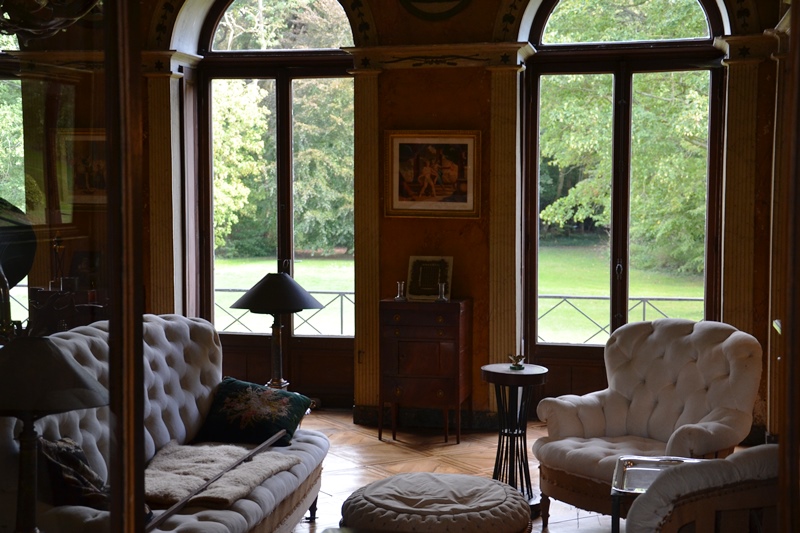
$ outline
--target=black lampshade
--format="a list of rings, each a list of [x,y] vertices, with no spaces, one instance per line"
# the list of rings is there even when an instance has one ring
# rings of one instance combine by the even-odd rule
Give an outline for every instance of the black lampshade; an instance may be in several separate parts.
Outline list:
[[[247,309],[254,313],[278,315],[293,313],[306,309],[321,309],[323,306],[291,277],[285,273],[269,273],[234,303],[230,307],[240,309]]]
[[[0,416],[13,416],[21,418],[27,415],[35,419],[51,414],[102,406],[109,403],[108,390],[94,377],[71,357],[67,356],[49,337],[18,337],[0,350]]]

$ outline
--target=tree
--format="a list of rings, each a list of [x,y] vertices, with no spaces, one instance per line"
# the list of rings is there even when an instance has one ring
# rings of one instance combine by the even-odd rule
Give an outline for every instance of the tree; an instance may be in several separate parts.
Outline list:
[[[631,262],[642,268],[665,268],[687,272],[701,272],[704,266],[709,84],[708,71],[637,73],[633,78],[630,221]],[[564,228],[588,222],[599,228],[609,228],[611,212],[613,79],[611,74],[543,75],[540,85],[540,171],[542,191],[540,198],[554,198],[550,203],[541,205],[540,220],[551,227]],[[546,42],[600,42],[693,37],[709,34],[704,15],[695,0],[654,0],[598,2],[587,0],[563,0],[554,11],[546,29]],[[562,177],[569,173],[580,178],[566,193],[553,189],[563,185],[563,179],[553,180],[552,175]],[[574,23],[582,18],[594,21],[589,27]]]
[[[218,254],[228,256],[262,256],[276,254],[277,230],[275,97],[275,82],[268,79],[255,80],[216,80],[214,87],[215,242]],[[352,251],[354,239],[353,180],[353,87],[350,78],[297,79],[293,83],[293,174],[295,247],[313,252],[329,252],[337,247]],[[325,48],[352,45],[352,36],[343,10],[335,0],[289,0],[267,4],[256,0],[237,0],[227,10],[217,30],[214,47],[219,50]]]
[[[21,89],[19,80],[0,80],[0,122],[3,126],[0,132],[0,172],[0,196],[22,210],[26,211],[26,196],[23,135]],[[37,186],[32,193],[39,190]]]

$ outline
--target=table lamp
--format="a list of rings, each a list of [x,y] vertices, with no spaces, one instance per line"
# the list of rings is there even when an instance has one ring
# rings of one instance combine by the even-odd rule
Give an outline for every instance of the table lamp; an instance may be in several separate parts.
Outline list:
[[[22,420],[22,430],[19,436],[20,449],[16,525],[16,533],[34,533],[39,531],[36,525],[37,477],[37,433],[33,422],[48,415],[107,405],[109,401],[108,390],[71,357],[67,356],[49,337],[18,337],[0,350],[0,416],[12,416]]]
[[[295,281],[292,277],[285,273],[269,273],[232,305],[231,308],[247,309],[251,312],[259,314],[272,314],[274,319],[272,330],[272,376],[267,386],[276,389],[286,389],[289,383],[282,378],[282,356],[281,315],[293,313],[306,309],[323,309],[322,305]]]

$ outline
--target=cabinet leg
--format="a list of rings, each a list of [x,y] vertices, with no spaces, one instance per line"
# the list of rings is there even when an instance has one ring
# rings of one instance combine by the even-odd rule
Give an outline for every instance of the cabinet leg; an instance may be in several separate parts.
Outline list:
[[[397,413],[397,402],[391,402],[392,434],[392,439],[397,441],[396,435]]]
[[[456,411],[456,439],[457,444],[460,444],[461,430],[461,406],[459,405]]]
[[[383,415],[384,403],[381,401],[379,401],[378,412],[378,436],[379,440],[382,440],[383,418]]]
[[[447,443],[449,438],[449,409],[445,408],[444,410],[443,408],[444,428],[444,442]]]

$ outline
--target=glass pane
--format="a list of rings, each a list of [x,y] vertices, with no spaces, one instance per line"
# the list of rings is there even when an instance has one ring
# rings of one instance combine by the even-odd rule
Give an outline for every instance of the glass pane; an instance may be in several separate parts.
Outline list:
[[[709,38],[710,32],[705,12],[697,0],[645,0],[634,2],[623,0],[606,0],[602,2],[595,0],[562,0],[549,17],[541,41],[546,44],[561,44],[699,39]]]
[[[214,37],[212,49],[218,51],[335,48],[353,46],[352,34],[345,12],[336,0],[290,0],[279,2],[265,2],[261,0],[235,0],[229,7],[221,19]]]
[[[212,82],[212,142],[214,199],[214,323],[218,330],[232,332],[268,332],[272,324],[272,318],[247,312],[241,309],[231,309],[230,305],[268,273],[277,271],[277,234],[275,84],[274,80],[256,79],[217,79]]]
[[[5,51],[10,51],[19,50],[18,40],[16,36],[14,35],[0,34],[0,50]]]
[[[323,304],[324,309],[303,311],[294,315],[294,332],[299,335],[354,336],[354,214],[353,195],[354,191],[353,82],[351,78],[297,80],[293,84],[293,179],[295,280]]]
[[[3,126],[0,130],[0,201],[5,209],[6,202],[24,214],[31,223],[44,223],[45,199],[40,175],[38,181],[31,175],[26,184],[22,104],[22,89],[20,80],[0,80],[0,114]],[[10,289],[11,319],[20,323],[23,328],[27,327],[29,316],[28,289],[28,280],[27,275]],[[15,42],[16,38],[3,36],[2,41],[8,44],[11,39]]]
[[[542,76],[540,81],[539,170],[539,214],[537,343],[604,344],[608,337],[610,310],[609,242],[611,181],[612,175],[613,74]]]
[[[631,187],[629,307],[629,321],[670,317],[700,320],[704,317],[704,286],[709,100],[710,75],[708,71],[645,73],[634,75],[633,83]]]
[[[36,54],[17,63],[3,56],[0,66],[0,168],[0,263],[11,298],[0,306],[0,343],[10,348],[21,338],[56,336],[69,329],[108,318],[110,306],[120,304],[110,300],[109,243],[108,211],[119,206],[109,206],[105,171],[108,152],[103,107],[105,87],[102,56],[86,56],[86,61],[69,65],[70,76],[63,76],[64,66],[47,62],[59,59],[59,54]],[[45,415],[35,423],[38,433],[49,442],[67,436],[79,442],[92,470],[108,484],[114,458],[120,456],[113,435],[114,415],[108,406],[91,408],[86,416],[77,411]],[[3,417],[0,424],[3,441],[8,444],[0,455],[4,471],[16,471],[28,452],[17,453],[26,443],[11,436],[20,434],[23,424],[16,417]],[[0,493],[0,508],[10,512],[0,513],[0,531],[13,531],[16,519],[13,502],[36,480],[9,476]],[[44,531],[52,531],[64,523],[57,496],[40,483],[38,490],[39,503],[48,502],[48,512],[35,515],[36,524]],[[85,352],[62,354],[85,366],[90,375],[107,386],[119,360],[87,357]],[[98,531],[110,531],[108,512],[98,511],[93,518]],[[78,37],[70,41],[75,50],[91,50],[91,43]],[[0,48],[16,50],[15,38],[2,37]],[[22,377],[26,372],[6,366],[9,375]],[[111,489],[112,497],[123,493],[115,484]],[[78,419],[92,417],[87,427]],[[32,442],[34,459],[37,443]],[[44,375],[53,369],[41,368]]]

